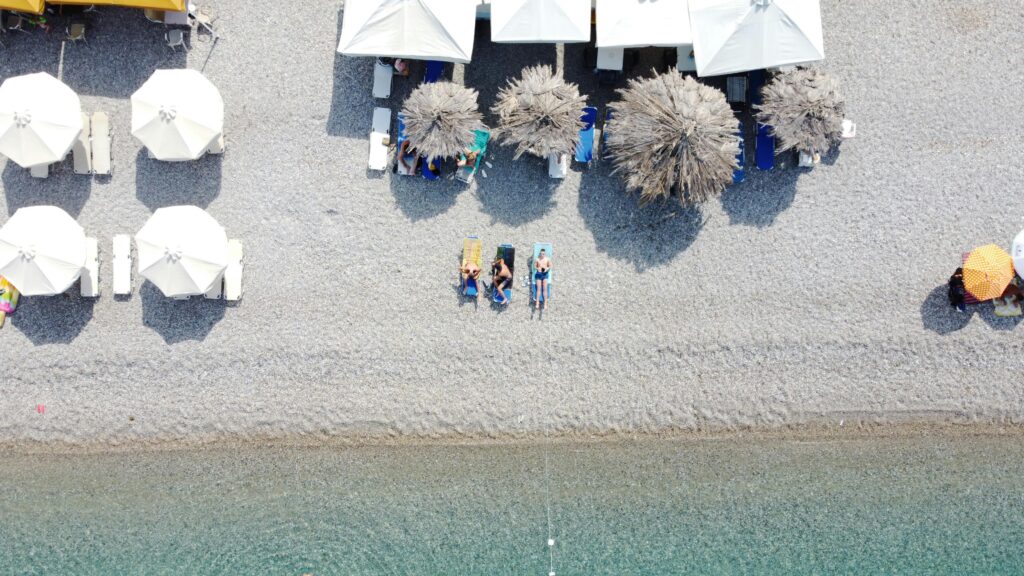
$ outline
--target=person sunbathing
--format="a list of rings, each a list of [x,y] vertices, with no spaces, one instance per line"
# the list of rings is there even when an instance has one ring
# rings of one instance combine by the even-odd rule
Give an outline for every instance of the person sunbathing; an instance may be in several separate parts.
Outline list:
[[[478,152],[467,148],[463,153],[461,153],[457,156],[456,163],[459,168],[470,166],[474,165],[477,157],[478,156]]]
[[[469,262],[464,265],[460,270],[463,280],[463,295],[480,297],[481,291],[479,286],[480,268],[475,263]],[[472,283],[475,292],[471,295],[469,288]]]
[[[535,308],[539,310],[543,300],[543,306],[546,310],[547,294],[547,285],[550,269],[552,264],[544,249],[541,249],[534,265],[535,269],[534,280],[535,278],[537,292],[535,300]]]
[[[415,173],[419,163],[419,155],[412,149],[411,142],[407,139],[402,142],[402,143],[398,153],[398,160],[402,167],[402,174],[410,175]]]
[[[492,289],[499,302],[505,303],[505,297],[504,292],[505,288],[511,285],[512,277],[511,272],[503,258],[497,258],[492,264]]]

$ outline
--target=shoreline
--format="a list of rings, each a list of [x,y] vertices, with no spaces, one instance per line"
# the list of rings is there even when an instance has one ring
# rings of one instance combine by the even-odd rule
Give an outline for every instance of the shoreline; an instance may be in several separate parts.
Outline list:
[[[491,435],[440,434],[434,435],[267,435],[214,435],[188,438],[118,441],[86,441],[73,443],[64,441],[0,441],[0,457],[39,454],[60,455],[121,454],[239,449],[385,448],[419,446],[444,447],[528,446],[544,443],[582,445],[639,441],[663,441],[821,442],[874,439],[905,439],[929,436],[939,436],[963,438],[983,436],[1024,438],[1024,423],[932,421],[874,421],[860,420],[840,424],[820,422],[776,426],[702,429],[678,429],[655,431],[631,431],[531,433]]]

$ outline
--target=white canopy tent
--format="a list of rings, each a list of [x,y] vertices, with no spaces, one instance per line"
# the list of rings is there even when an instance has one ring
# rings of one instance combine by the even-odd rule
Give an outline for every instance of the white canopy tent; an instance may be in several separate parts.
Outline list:
[[[52,206],[33,206],[19,209],[0,230],[0,275],[6,278],[25,296],[46,296],[59,294],[65,291],[80,277],[86,262],[86,239],[82,227],[62,209]]]
[[[227,239],[225,230],[205,211],[195,206],[174,206],[158,209],[135,236],[140,274],[153,283],[168,297],[180,297],[204,294],[220,279],[227,265]]]
[[[670,47],[693,44],[687,0],[598,0],[596,11],[596,47],[601,48],[623,48],[657,46]]]
[[[65,158],[82,130],[81,106],[78,95],[69,87],[49,74],[40,72],[6,79],[0,87],[0,152],[19,165],[26,168],[58,162]]]
[[[375,56],[468,63],[471,58],[475,32],[476,0],[345,0],[342,30],[337,51],[349,56]]]
[[[224,102],[218,89],[200,72],[190,69],[157,70],[131,97],[132,109],[132,134],[146,146],[156,159],[168,161],[183,161],[197,159],[206,153],[210,147],[223,134],[224,112]]]
[[[697,73],[702,76],[711,76],[818,61],[824,59],[824,53],[819,0],[689,0]]]
[[[491,38],[492,42],[515,43],[559,43],[586,42],[590,41],[591,0],[491,0]]]

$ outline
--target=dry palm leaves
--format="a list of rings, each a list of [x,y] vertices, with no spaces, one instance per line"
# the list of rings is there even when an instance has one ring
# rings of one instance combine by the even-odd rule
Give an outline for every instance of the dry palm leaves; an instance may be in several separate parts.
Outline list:
[[[498,101],[492,108],[492,112],[498,116],[499,137],[503,143],[516,145],[515,160],[525,152],[544,157],[550,154],[568,152],[575,149],[583,123],[580,119],[581,109],[587,100],[580,94],[576,85],[567,83],[560,77],[556,76],[550,66],[544,65],[525,68],[520,78],[513,79],[499,92]]]
[[[754,107],[758,110],[758,120],[772,128],[773,134],[778,140],[780,150],[794,149],[812,153],[824,153],[840,139],[845,111],[845,102],[838,90],[838,83],[829,75],[817,69],[809,68],[799,68],[793,71],[780,73],[763,88],[763,103]]]
[[[675,187],[682,203],[699,203],[720,192],[732,182],[733,172],[738,166],[736,156],[739,150],[738,122],[722,92],[673,70],[651,78],[630,80],[628,87],[619,91],[621,100],[610,105],[614,116],[606,123],[607,145],[614,159],[615,171],[622,174],[629,190],[639,190],[642,202],[667,198]]]
[[[404,103],[403,111],[406,134],[411,144],[421,155],[431,158],[451,157],[471,146],[475,140],[474,130],[483,129],[482,115],[478,108],[478,91],[450,82],[423,83],[413,91]]]

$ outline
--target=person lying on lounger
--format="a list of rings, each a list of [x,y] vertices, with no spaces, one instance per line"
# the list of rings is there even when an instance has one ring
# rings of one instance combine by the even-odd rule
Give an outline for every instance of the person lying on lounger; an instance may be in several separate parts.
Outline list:
[[[457,157],[456,163],[459,168],[467,166],[474,166],[478,153],[478,152],[467,148],[464,152],[459,154]]]
[[[464,265],[460,270],[463,278],[463,294],[467,296],[472,296],[474,295],[479,298],[482,291],[480,290],[479,279],[481,270],[475,263],[469,262]],[[473,286],[475,293],[471,294],[469,289],[471,285]]]
[[[419,164],[419,155],[412,149],[410,141],[407,139],[403,141],[398,153],[398,159],[403,169],[403,174],[414,174]]]
[[[535,263],[535,277],[537,293],[538,296],[535,299],[535,307],[539,310],[543,300],[543,304],[546,309],[547,295],[547,283],[549,276],[550,269],[552,264],[544,249],[541,249],[538,257]]]
[[[496,298],[503,303],[505,299],[504,290],[511,284],[512,278],[512,274],[503,258],[497,258],[492,264],[492,288]]]

